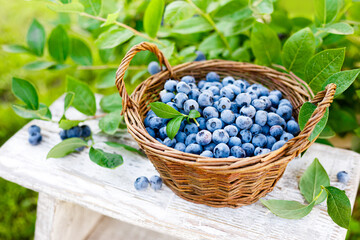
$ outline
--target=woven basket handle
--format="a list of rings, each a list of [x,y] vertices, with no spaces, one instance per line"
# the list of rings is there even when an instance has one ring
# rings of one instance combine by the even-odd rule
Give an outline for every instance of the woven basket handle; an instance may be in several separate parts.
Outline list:
[[[132,107],[130,106],[136,105],[135,101],[130,97],[126,90],[125,86],[124,77],[125,73],[129,66],[131,61],[135,55],[139,52],[148,50],[155,54],[159,61],[160,66],[165,65],[167,69],[170,73],[170,76],[173,76],[173,72],[171,67],[168,61],[163,54],[155,44],[147,42],[143,42],[136,45],[131,48],[126,54],[123,59],[116,73],[116,81],[115,83],[118,89],[119,93],[122,98],[122,115],[126,111],[127,107]]]

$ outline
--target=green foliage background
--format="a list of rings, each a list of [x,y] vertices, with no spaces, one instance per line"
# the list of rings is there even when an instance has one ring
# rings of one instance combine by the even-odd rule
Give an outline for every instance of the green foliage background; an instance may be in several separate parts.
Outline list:
[[[45,56],[40,58],[33,55],[23,54],[12,54],[0,50],[0,146],[27,121],[16,115],[10,107],[12,103],[18,103],[11,91],[11,78],[15,76],[30,80],[35,84],[42,102],[48,105],[65,92],[65,76],[69,74],[79,79],[86,80],[92,86],[96,85],[108,71],[114,71],[124,54],[137,41],[131,40],[115,48],[109,62],[105,63],[101,61],[98,51],[96,39],[102,31],[108,30],[109,26],[101,29],[96,21],[87,21],[86,24],[81,25],[76,14],[58,14],[50,10],[47,6],[46,1],[25,1],[21,0],[13,1],[0,0],[0,33],[0,45],[7,44],[25,44],[27,30],[35,17],[45,28],[47,39],[57,24],[62,23],[71,37],[81,38],[91,49],[93,60],[93,66],[106,66],[106,70],[93,67],[75,65],[71,60],[67,60],[68,67],[60,70],[53,70],[29,71],[22,67],[28,63],[39,60],[51,61],[48,50],[45,50]],[[30,191],[1,179],[0,184],[0,213],[0,239],[27,239],[32,238],[34,229],[36,208],[36,193]],[[354,132],[360,134],[357,118],[360,110],[359,99],[356,92],[360,85],[357,80],[345,93],[336,100],[331,109],[329,124],[339,136]],[[282,37],[282,43],[288,38],[291,30],[288,21],[284,21],[285,9],[288,14],[287,18],[304,17],[313,20],[316,11],[313,0],[278,0],[275,5],[275,11],[272,15],[272,20],[269,25]],[[346,36],[334,35],[324,38],[324,49],[346,47],[346,55],[343,70],[360,68],[360,52],[359,19],[350,19],[354,22],[355,34]],[[129,7],[121,11],[118,20],[140,31],[149,30],[152,26],[144,26],[142,21],[145,9],[149,1],[139,1],[126,1]],[[229,59],[230,57],[215,51],[208,51],[207,47],[213,48],[213,45],[199,44],[210,33],[200,34],[199,33],[184,36],[175,34],[170,40],[176,42],[177,51],[191,45],[204,49],[207,54],[208,58],[220,58]],[[127,79],[134,80],[134,76],[138,73],[145,70],[148,62],[156,59],[151,54],[143,53],[133,61]],[[358,198],[354,210],[348,238],[353,239],[360,239],[360,199]],[[239,51],[234,60],[249,60],[253,59],[252,53]],[[103,5],[103,13],[113,13],[113,3],[120,1],[107,0]],[[127,82],[127,86],[130,91],[142,80],[149,75],[144,72],[138,80]],[[359,137],[354,134],[353,139],[353,150],[359,150]],[[110,94],[117,90],[113,87],[97,90],[101,93]],[[158,38],[167,37],[167,27],[159,29]],[[246,36],[241,36],[239,42],[229,43],[234,45],[246,43]],[[178,60],[173,56],[171,63],[176,64],[187,59]],[[360,15],[360,7],[348,11],[357,11]],[[187,57],[190,61],[194,56],[190,54]],[[167,5],[173,1],[165,1]],[[219,44],[218,49],[224,48]],[[335,124],[340,122],[344,124]]]

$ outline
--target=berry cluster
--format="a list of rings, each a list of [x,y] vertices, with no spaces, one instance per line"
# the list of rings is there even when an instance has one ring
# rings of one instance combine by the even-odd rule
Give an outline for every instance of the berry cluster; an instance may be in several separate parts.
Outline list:
[[[35,125],[31,125],[28,130],[29,135],[29,139],[28,140],[31,145],[38,145],[42,140],[41,130],[39,126]]]
[[[136,190],[145,190],[148,186],[150,183],[151,188],[155,190],[156,191],[161,189],[162,185],[162,180],[159,176],[155,175],[151,177],[150,180],[147,177],[143,176],[137,178],[134,183],[134,186]]]
[[[297,135],[300,131],[298,124],[292,116],[293,107],[289,100],[282,98],[282,93],[277,90],[270,91],[260,84],[249,84],[245,79],[236,80],[229,75],[221,80],[219,74],[210,71],[206,76],[206,80],[200,80],[197,84],[193,76],[183,76],[180,81],[168,79],[160,95],[161,101],[172,107],[183,114],[187,114],[193,109],[198,110],[202,116],[196,119],[199,125],[183,121],[177,134],[173,140],[168,137],[166,131],[166,125],[169,120],[158,117],[153,111],[149,111],[144,121],[145,127],[149,134],[160,142],[168,146],[187,153],[199,154],[207,157],[224,158],[231,157],[240,158],[261,155],[280,148],[290,139]]]
[[[59,134],[62,141],[63,140],[70,138],[74,138],[76,137],[85,139],[91,136],[91,130],[89,126],[85,125],[81,126],[76,126],[71,128],[67,130],[61,130]],[[76,149],[76,151],[80,152],[80,151],[84,150],[85,147],[84,146]]]

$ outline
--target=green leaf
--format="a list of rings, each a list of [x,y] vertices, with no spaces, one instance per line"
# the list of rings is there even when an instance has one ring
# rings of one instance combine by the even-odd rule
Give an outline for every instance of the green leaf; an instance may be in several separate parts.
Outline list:
[[[315,204],[314,200],[313,202],[312,202],[308,205],[304,205],[296,201],[278,200],[264,200],[260,199],[261,203],[267,207],[272,213],[282,218],[289,219],[298,219],[302,218],[310,213]]]
[[[89,14],[94,15],[96,16],[100,14],[102,5],[102,1],[100,0],[79,0],[80,2],[84,7],[85,12]]]
[[[16,97],[24,102],[28,108],[28,109],[35,110],[39,109],[39,104],[38,95],[35,88],[33,84],[28,81],[18,78],[13,77],[12,80],[12,91],[13,93]]]
[[[72,105],[75,108],[83,114],[91,116],[95,114],[96,110],[96,105],[94,93],[91,90],[88,85],[70,76],[67,76],[67,92],[71,92],[75,93],[74,99]]]
[[[337,188],[330,186],[326,186],[325,189],[328,195],[327,202],[327,208],[329,216],[330,216],[335,223],[344,228],[348,229],[349,224],[351,216],[351,205],[349,200],[345,193],[345,191],[343,191]]]
[[[316,0],[314,1],[315,5],[315,14],[316,18],[321,24],[325,24],[331,22],[335,19],[337,15],[341,4],[339,0]]]
[[[312,32],[308,27],[299,31],[294,34],[285,42],[282,53],[282,61],[284,66],[289,70],[300,76],[302,76],[304,72],[304,67],[308,61],[313,55],[315,51],[315,38]]]
[[[317,106],[309,102],[305,102],[302,106],[300,110],[298,119],[299,125],[301,130],[303,130],[306,124],[310,118],[312,114],[315,111],[316,107]],[[323,117],[322,118],[315,127],[308,140],[311,141],[317,137],[322,131],[325,128],[327,121],[329,113],[329,110],[327,109]]]
[[[322,89],[325,89],[326,86],[331,83],[335,83],[337,85],[336,92],[334,96],[335,97],[339,96],[342,93],[355,81],[358,76],[360,72],[360,69],[353,69],[355,70],[350,70],[338,72],[330,76],[324,83],[322,87]]]
[[[120,114],[120,111],[115,111],[108,114],[104,117],[100,119],[99,124],[99,128],[104,132],[110,135],[114,135],[119,127],[122,117]]]
[[[358,124],[357,119],[355,114],[352,110],[344,108],[332,108],[331,111],[331,117],[329,120],[329,124],[336,133],[342,133],[354,130],[358,127]]]
[[[68,92],[65,97],[64,100],[64,114],[65,112],[72,104],[74,100],[75,94],[72,92]]]
[[[141,151],[128,145],[115,142],[110,142],[108,141],[104,143],[111,147],[116,148],[124,149],[132,152],[135,152],[141,155],[145,156],[145,154]]]
[[[66,130],[79,125],[79,123],[84,122],[80,120],[75,120],[61,119],[59,123],[59,127],[65,130]]]
[[[178,132],[180,128],[181,122],[183,121],[184,117],[185,116],[177,116],[169,121],[166,127],[167,136],[172,140],[176,135]]]
[[[170,106],[164,103],[160,102],[152,102],[154,103],[150,103],[151,110],[155,111],[154,112],[158,117],[167,119],[174,118],[178,116],[183,116],[183,114],[182,114]]]
[[[334,137],[336,134],[332,128],[328,125],[327,124],[321,133],[320,132],[319,138],[324,139],[328,139]]]
[[[30,63],[29,63],[23,66],[24,69],[29,70],[42,70],[47,69],[55,65],[55,63],[54,62],[42,61],[35,61]]]
[[[166,6],[164,16],[164,21],[167,23],[172,24],[177,22],[178,21],[187,19],[193,16],[195,12],[195,10],[191,5],[184,1],[174,1],[172,2]]]
[[[263,14],[270,14],[272,13],[274,9],[273,4],[273,0],[250,0],[250,5],[252,10],[253,9],[256,13]]]
[[[96,88],[102,89],[107,88],[113,87],[115,86],[115,82],[116,74],[117,69],[111,69],[106,71],[105,71],[98,75],[98,78],[96,82]]]
[[[87,146],[87,142],[86,142],[80,138],[68,138],[70,139],[66,139],[54,146],[48,153],[46,158],[61,158],[75,151],[75,149],[80,147]]]
[[[241,19],[237,21],[228,20],[224,21],[218,23],[217,26],[224,34],[226,37],[235,36],[245,32],[249,30],[253,25],[255,21],[256,20],[252,17],[246,17],[248,18]]]
[[[319,29],[325,32],[340,35],[349,35],[354,34],[354,29],[349,24],[345,23],[335,23],[330,25],[329,25],[324,28],[321,28]]]
[[[147,7],[144,14],[143,25],[144,23],[144,29],[147,34],[151,37],[155,38],[158,31],[160,27],[161,22],[164,9],[164,0],[150,0],[150,2]]]
[[[67,33],[64,28],[60,25],[57,26],[57,27],[53,29],[50,35],[48,42],[49,53],[53,59],[60,63],[63,63],[66,59],[68,55],[69,51],[70,45],[69,39]]]
[[[132,84],[139,85],[135,83],[138,81],[136,80],[138,80],[148,73],[147,69],[145,69],[143,70],[138,72],[132,76],[130,83]],[[144,77],[143,80],[145,79]]]
[[[51,112],[49,116],[49,113],[50,112],[46,105],[40,105],[39,109],[35,110],[30,109],[25,106],[14,104],[12,107],[15,113],[21,117],[27,119],[35,119],[50,120],[51,118]]]
[[[192,17],[192,18],[181,21],[177,24],[176,24],[172,30],[172,32],[180,34],[190,34],[203,32],[207,32],[212,30],[213,28],[209,23],[208,21],[201,17]]]
[[[115,93],[110,95],[102,97],[102,98],[100,102],[100,106],[103,111],[106,112],[121,111],[122,109],[122,99],[119,94],[120,93]]]
[[[309,203],[311,203],[318,194],[322,191],[321,186],[329,186],[330,184],[330,180],[326,171],[321,164],[317,158],[315,158],[311,165],[308,167],[302,176],[300,180],[299,187],[302,194]],[[318,199],[316,200],[315,204],[318,204],[322,202],[326,199],[326,192],[322,192],[322,193]]]
[[[201,115],[197,110],[193,109],[189,112],[189,113],[188,117],[191,118],[195,119],[201,117]]]
[[[20,45],[14,44],[10,44],[12,45],[2,45],[2,49],[6,52],[13,53],[31,53],[31,52],[27,47]]]
[[[116,18],[117,19],[119,15],[119,11],[114,12],[116,13],[111,13],[107,15],[107,19],[106,20],[101,26],[102,27],[104,27],[112,24],[116,22]]]
[[[252,30],[251,37],[251,47],[254,54],[256,58],[256,63],[263,65],[270,65],[271,63],[278,62],[280,56],[280,52],[281,46],[280,41],[276,33],[268,26],[262,23],[256,22]]]
[[[89,153],[90,160],[102,167],[113,169],[123,164],[123,160],[122,156],[118,154],[108,153],[100,149],[98,149],[91,147]]]
[[[48,8],[56,12],[63,13],[80,13],[84,11],[84,6],[81,4],[77,2],[71,2],[73,3],[61,4],[50,4],[49,3]]]
[[[322,86],[328,77],[329,78],[332,74],[340,71],[344,61],[345,53],[345,48],[341,48],[337,49],[333,49],[325,50],[317,54],[311,58],[308,62],[305,67],[305,79],[307,83],[308,83],[315,94],[320,91]]]
[[[43,54],[45,43],[45,30],[43,26],[35,19],[34,19],[28,31],[27,36],[27,43],[29,48],[34,54],[38,56],[42,56]]]
[[[236,61],[243,62],[249,62],[250,60],[250,55],[248,49],[244,47],[242,47],[237,49],[232,53],[232,54],[231,58]]]
[[[127,29],[109,29],[111,30],[102,33],[95,42],[97,46],[101,49],[104,49],[113,48],[129,40],[130,38],[134,36],[133,32]]]
[[[215,49],[220,49],[224,48],[224,44],[222,40],[221,39],[218,34],[214,33],[204,39],[200,44],[198,49],[203,52],[207,53]]]
[[[75,63],[86,66],[92,65],[93,62],[92,57],[91,51],[87,44],[80,39],[74,38],[72,38],[71,41],[71,49],[70,56]]]

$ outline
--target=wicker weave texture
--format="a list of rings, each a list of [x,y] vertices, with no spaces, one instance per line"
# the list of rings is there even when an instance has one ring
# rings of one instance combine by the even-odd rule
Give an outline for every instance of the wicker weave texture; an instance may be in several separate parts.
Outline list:
[[[123,101],[123,112],[128,130],[141,147],[160,174],[165,184],[169,187],[179,196],[190,201],[216,207],[238,207],[254,203],[271,191],[284,172],[288,162],[305,150],[316,140],[311,142],[307,139],[330,105],[336,90],[336,84],[329,84],[324,91],[319,92],[314,96],[307,84],[292,74],[283,73],[267,67],[252,64],[221,60],[214,60],[185,63],[172,68],[156,45],[144,42],[132,47],[122,61],[117,72],[116,84]],[[306,125],[298,136],[288,141],[282,148],[263,155],[246,158],[233,159],[225,158],[209,158],[198,155],[181,152],[162,144],[149,135],[146,130],[143,121],[149,109],[149,103],[159,100],[159,93],[163,88],[165,81],[170,78],[178,79],[186,75],[191,75],[198,79],[204,79],[206,74],[211,71],[217,72],[221,77],[230,76],[237,78],[243,78],[252,83],[260,83],[272,90],[277,89],[281,91],[284,97],[291,101],[294,107],[293,115],[296,119],[302,104],[308,100],[317,105],[317,107]],[[138,52],[146,50],[153,52],[158,58],[160,64],[165,65],[166,69],[157,74],[151,76],[136,88],[130,98],[125,88],[124,75],[132,59]]]

